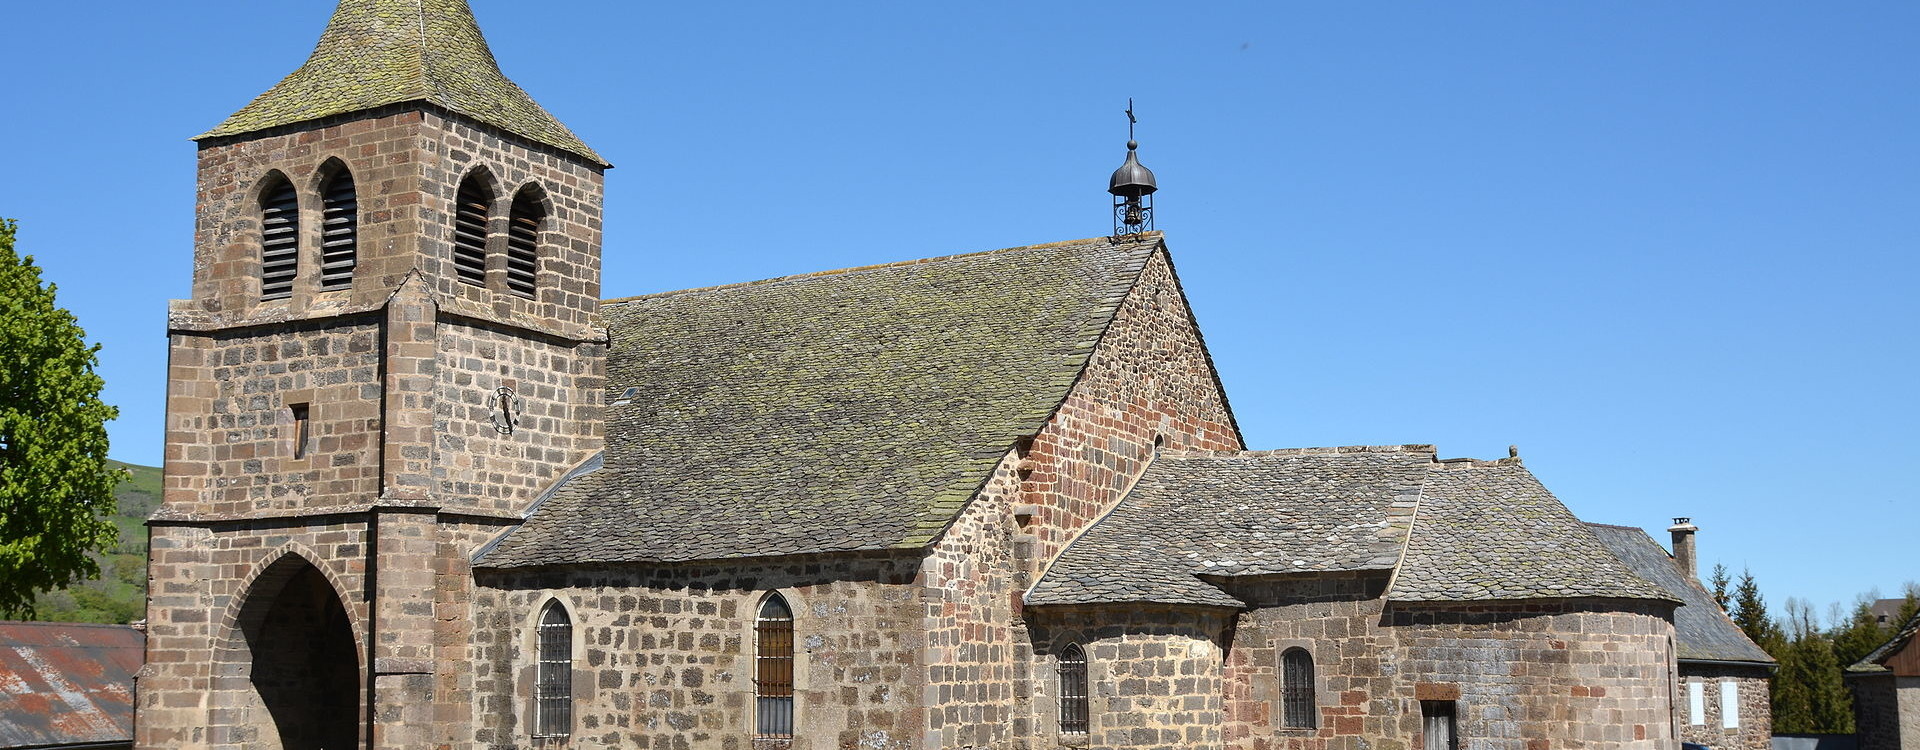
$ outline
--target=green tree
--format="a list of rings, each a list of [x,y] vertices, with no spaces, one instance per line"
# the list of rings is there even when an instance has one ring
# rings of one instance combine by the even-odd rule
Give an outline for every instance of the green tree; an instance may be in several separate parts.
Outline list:
[[[1889,627],[1880,623],[1870,607],[1879,595],[1870,592],[1859,599],[1849,614],[1835,624],[1832,634],[1832,639],[1836,659],[1843,668],[1858,661],[1893,636],[1897,627]]]
[[[38,267],[14,251],[16,223],[0,218],[0,617],[32,616],[34,593],[64,587],[99,575],[98,563],[91,553],[110,548],[117,541],[117,528],[105,517],[115,510],[114,489],[123,472],[106,465],[108,438],[104,423],[117,416],[117,410],[99,400],[103,380],[95,373],[98,345],[88,346],[73,315],[55,304],[55,286],[42,283]]]
[[[1780,627],[1769,615],[1764,598],[1759,589],[1750,569],[1744,569],[1732,597],[1734,607],[1731,613],[1732,619],[1751,640],[1776,659],[1780,659],[1784,653],[1787,643]]]
[[[1712,587],[1712,598],[1723,611],[1729,611],[1731,600],[1729,592],[1730,578],[1727,570],[1724,564],[1715,563],[1710,580]]]
[[[1890,623],[1892,632],[1887,635],[1890,639],[1898,630],[1913,619],[1916,614],[1920,614],[1920,583],[1909,581],[1903,586],[1904,592],[1904,601],[1895,619]]]
[[[1773,680],[1774,731],[1781,733],[1850,733],[1854,731],[1850,696],[1844,685],[1839,661],[1832,640],[1816,624],[1810,602],[1789,598],[1786,603],[1785,632],[1786,644],[1782,651],[1776,654],[1779,664]]]

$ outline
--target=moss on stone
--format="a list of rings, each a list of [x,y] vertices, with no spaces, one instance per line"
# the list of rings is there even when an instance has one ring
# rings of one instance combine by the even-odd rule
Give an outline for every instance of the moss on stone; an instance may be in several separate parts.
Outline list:
[[[425,102],[604,166],[609,164],[501,72],[465,0],[342,0],[307,62],[282,81],[196,140],[230,137],[266,129],[405,102]]]

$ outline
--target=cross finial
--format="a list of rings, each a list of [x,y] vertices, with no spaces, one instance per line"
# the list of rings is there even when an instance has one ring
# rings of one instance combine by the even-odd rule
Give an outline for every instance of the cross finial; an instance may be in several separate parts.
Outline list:
[[[1134,141],[1134,127],[1137,122],[1137,119],[1133,111],[1133,100],[1129,97],[1128,107],[1125,111],[1129,121],[1129,141]]]

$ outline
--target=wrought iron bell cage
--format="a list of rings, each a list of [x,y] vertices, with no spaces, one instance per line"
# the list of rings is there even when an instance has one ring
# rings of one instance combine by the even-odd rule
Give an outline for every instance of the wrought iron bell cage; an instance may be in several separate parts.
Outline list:
[[[1125,161],[1111,176],[1108,192],[1113,196],[1113,235],[1116,240],[1136,236],[1154,230],[1153,194],[1157,191],[1157,183],[1152,172],[1139,162],[1137,155],[1138,143],[1133,138],[1136,121],[1130,99],[1126,114],[1129,120],[1129,138]]]

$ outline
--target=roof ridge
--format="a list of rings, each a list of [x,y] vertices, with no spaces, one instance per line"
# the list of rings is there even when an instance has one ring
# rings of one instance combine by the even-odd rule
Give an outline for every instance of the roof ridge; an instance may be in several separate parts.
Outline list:
[[[1432,444],[1390,444],[1386,445],[1363,445],[1247,450],[1163,450],[1165,456],[1180,458],[1233,458],[1279,456],[1344,455],[1349,454],[1394,453],[1434,454],[1438,451]]]
[[[1632,531],[1639,531],[1642,533],[1647,533],[1643,527],[1602,523],[1596,522],[1584,521],[1588,526],[1595,527],[1609,528]],[[1647,535],[1651,538],[1651,534]]]
[[[1516,456],[1493,459],[1459,458],[1435,459],[1432,466],[1434,470],[1457,471],[1480,469],[1510,467],[1525,467],[1522,459]]]
[[[1105,242],[1112,244],[1134,244],[1150,248],[1154,246],[1141,241],[1114,243],[1108,237],[1094,237],[962,253],[786,275],[762,279],[603,299],[599,301],[602,305],[623,303],[771,284],[783,282],[929,264],[983,256]],[[1162,233],[1155,231],[1142,235],[1158,238]]]
[[[130,629],[139,630],[130,624],[120,623],[95,623],[77,622],[0,620],[0,626],[17,626],[21,625],[52,628],[88,627],[93,628]]]

